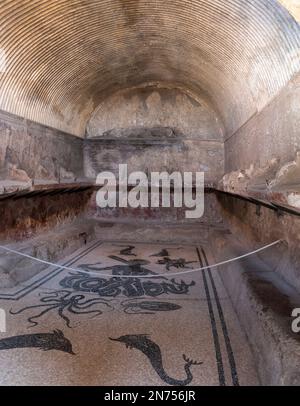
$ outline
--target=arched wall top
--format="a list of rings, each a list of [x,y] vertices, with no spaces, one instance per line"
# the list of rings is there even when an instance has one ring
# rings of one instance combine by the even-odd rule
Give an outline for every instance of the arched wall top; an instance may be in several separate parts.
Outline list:
[[[103,99],[117,90],[141,85],[150,82],[158,82],[181,87],[201,96],[207,95],[222,118],[228,133],[232,133],[257,111],[263,108],[300,68],[300,26],[284,7],[276,0],[65,0],[2,0],[0,14],[0,47],[2,51],[0,81],[0,109],[11,112],[30,119],[83,137],[88,118]]]
[[[150,86],[133,88],[119,91],[104,99],[94,111],[87,125],[86,134],[87,138],[97,137],[101,139],[130,137],[137,133],[140,138],[143,138],[142,133],[144,132],[147,138],[148,130],[157,129],[156,133],[165,133],[170,131],[174,134],[180,134],[186,139],[190,139],[223,142],[224,136],[224,130],[222,124],[216,115],[214,110],[203,100],[196,99],[191,95],[177,88],[173,88],[162,87],[157,84]]]

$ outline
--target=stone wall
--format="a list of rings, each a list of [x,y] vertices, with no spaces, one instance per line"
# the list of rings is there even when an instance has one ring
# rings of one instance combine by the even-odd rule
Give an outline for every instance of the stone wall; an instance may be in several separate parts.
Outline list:
[[[267,244],[282,238],[283,242],[281,245],[270,248],[259,255],[262,260],[274,271],[282,278],[300,292],[300,255],[299,251],[300,239],[300,217],[279,212],[241,200],[231,196],[220,194],[218,198],[223,219],[228,224],[231,231],[236,237],[238,241],[246,246],[249,250],[259,248]]]
[[[181,138],[176,140],[161,140],[156,143],[153,139],[133,140],[101,140],[97,139],[93,140],[86,140],[84,147],[84,158],[85,176],[95,179],[99,172],[104,171],[109,171],[118,174],[118,164],[128,164],[128,173],[135,171],[142,171],[148,174],[153,171],[166,171],[170,173],[174,171],[205,171],[205,182],[211,182],[219,180],[223,174],[223,145],[219,142],[214,142],[187,140]]]
[[[229,172],[248,169],[252,165],[257,168],[261,168],[267,166],[272,160],[277,159],[282,167],[286,162],[295,160],[296,152],[300,150],[300,75],[297,75],[289,84],[261,113],[254,116],[232,136],[225,140],[225,173]]]
[[[31,179],[42,181],[65,179],[72,180],[83,175],[82,140],[76,137],[25,119],[6,113],[0,111],[0,180],[14,180],[27,181]]]
[[[147,173],[154,171],[166,171],[170,173],[174,171],[205,171],[207,182],[217,181],[223,176],[224,168],[223,128],[215,112],[204,102],[197,101],[188,95],[177,89],[156,88],[150,87],[139,89],[132,89],[125,92],[121,92],[109,98],[97,108],[87,127],[87,137],[84,144],[84,157],[85,175],[94,179],[100,171],[107,171],[118,172],[118,164],[128,164],[128,172],[135,171],[143,171]]]
[[[214,193],[205,193],[204,198],[204,212],[202,217],[191,219],[186,218],[186,210],[192,210],[184,206],[180,208],[175,208],[173,204],[174,196],[171,192],[171,207],[147,208],[133,208],[129,207],[123,208],[99,208],[96,203],[96,191],[91,198],[87,213],[89,218],[96,220],[119,223],[136,224],[143,225],[151,223],[162,224],[187,224],[192,225],[199,224],[216,227],[217,225],[222,227],[223,221],[219,204]]]
[[[119,137],[123,135],[122,130],[130,128],[142,128],[164,127],[171,128],[191,139],[215,141],[223,141],[223,128],[221,123],[214,111],[202,100],[197,100],[187,93],[175,88],[164,88],[152,86],[142,88],[136,88],[118,92],[104,100],[96,109],[91,118],[87,126],[87,137],[93,137],[97,136],[106,137]]]
[[[2,242],[7,241],[21,241],[36,236],[40,233],[48,232],[58,227],[59,229],[77,220],[81,219],[90,202],[92,191],[86,189],[86,191],[63,193],[57,190],[55,195],[51,190],[48,194],[44,192],[40,195],[25,197],[27,196],[11,199],[6,199],[0,202],[0,239]]]

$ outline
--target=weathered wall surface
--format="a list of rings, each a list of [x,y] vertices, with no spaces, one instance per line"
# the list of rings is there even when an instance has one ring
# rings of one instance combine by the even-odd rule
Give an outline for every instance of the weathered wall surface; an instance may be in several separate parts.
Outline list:
[[[160,140],[156,142],[152,139],[134,140],[122,139],[124,140],[86,140],[84,146],[84,159],[85,175],[95,179],[99,172],[104,171],[110,171],[118,175],[118,164],[128,164],[128,173],[135,171],[142,171],[149,174],[153,171],[166,171],[170,173],[174,171],[205,171],[205,182],[214,182],[219,180],[223,174],[223,164],[224,158],[223,143],[217,142],[187,140],[182,137],[181,139],[169,140],[171,139]]]
[[[225,141],[225,172],[229,172],[249,168],[252,164],[256,167],[262,167],[267,166],[271,159],[278,158],[282,166],[286,162],[295,160],[296,152],[300,150],[300,75],[297,75],[288,85],[262,112],[256,115],[233,135]]]
[[[62,227],[81,217],[84,213],[90,202],[92,191],[80,191],[82,192],[64,193],[58,192],[54,195],[50,193],[42,196],[24,197],[16,199],[9,199],[0,201],[0,240],[5,241],[23,240],[35,236],[39,233],[47,232],[58,226]]]
[[[221,208],[224,221],[227,221],[233,234],[236,235],[238,240],[255,249],[274,241],[281,239],[285,242],[282,247],[276,246],[260,254],[260,257],[269,265],[271,269],[277,273],[300,292],[300,254],[299,250],[300,242],[300,217],[281,213],[278,215],[275,211],[262,207],[258,209],[256,205],[225,195],[218,195],[218,199]]]
[[[116,173],[118,169],[118,164],[128,164],[128,171],[143,171],[147,173],[154,171],[204,171],[206,175],[206,181],[216,181],[222,178],[224,161],[223,134],[222,126],[215,112],[203,102],[195,100],[188,95],[176,89],[155,88],[134,89],[119,93],[109,98],[96,110],[87,127],[87,138],[84,144],[84,156],[85,176],[95,178],[100,171],[111,171]]]
[[[28,197],[22,197],[0,201],[0,236],[1,244],[12,244],[11,247],[30,255],[46,261],[56,262],[66,257],[89,241],[94,238],[94,225],[84,215],[90,200],[92,191],[86,190],[81,192],[63,193],[58,192]],[[17,255],[13,253],[4,253],[1,249],[0,262],[0,287],[11,287],[30,278],[48,266],[44,264]]]
[[[76,137],[22,118],[6,113],[0,111],[0,180],[20,180],[26,181],[31,179],[45,180],[72,179],[83,175],[82,140]]]
[[[39,233],[36,237],[24,240],[15,244],[9,246],[16,249],[25,253],[43,260],[56,263],[65,258],[81,247],[95,238],[94,228],[93,224],[85,219],[85,221],[64,227],[60,227],[44,233]],[[35,261],[29,258],[21,257],[13,253],[6,254],[0,256],[0,288],[7,288],[12,287],[31,278],[44,269],[49,265]]]
[[[125,208],[107,208],[103,209],[98,207],[96,203],[96,191],[90,200],[90,204],[87,212],[88,216],[96,220],[102,220],[111,221],[119,223],[142,224],[152,223],[165,224],[169,223],[178,224],[182,223],[191,224],[204,224],[208,226],[215,225],[221,225],[223,221],[220,208],[215,195],[212,193],[205,193],[204,200],[204,213],[201,218],[191,219],[186,219],[186,210],[191,210],[185,207],[175,208],[172,203],[170,208],[150,208],[133,208],[129,207]],[[173,194],[171,194],[171,202],[173,202]]]
[[[300,366],[299,347],[300,339],[299,334],[293,332],[291,326],[293,322],[292,311],[300,306],[300,293],[288,283],[284,281],[281,275],[273,271],[273,267],[268,265],[255,255],[234,262],[222,265],[219,269],[219,275],[222,280],[251,346],[256,366],[262,385],[273,386],[300,386]],[[214,247],[213,254],[215,262],[222,261],[226,258],[233,258],[245,253],[245,245],[238,234],[238,238],[228,234],[213,232],[210,240]],[[286,250],[286,246],[283,244],[276,246],[276,252],[270,252],[279,263]],[[268,249],[263,256],[271,256]]]
[[[154,87],[147,87],[145,88],[138,88],[116,93],[100,104],[93,114],[87,126],[87,137],[101,136],[105,137],[116,136],[114,137],[122,136],[122,130],[129,128],[137,128],[169,127],[179,132],[183,133],[186,137],[204,140],[212,140],[223,141],[223,131],[221,123],[213,110],[207,106],[204,102],[196,100],[187,94],[177,89],[173,89]]]

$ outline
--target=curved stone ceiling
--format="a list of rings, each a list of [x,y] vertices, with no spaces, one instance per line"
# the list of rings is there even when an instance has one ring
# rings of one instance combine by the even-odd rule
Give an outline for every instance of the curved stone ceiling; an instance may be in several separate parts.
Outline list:
[[[78,135],[83,136],[87,120],[93,111],[105,97],[120,89],[156,83],[185,89],[197,97],[204,97],[210,101],[221,116],[229,135],[234,131],[268,102],[300,68],[300,26],[277,0],[21,0],[2,0],[0,15],[0,44],[2,56],[5,52],[5,67],[0,74],[0,109],[5,110],[47,125]]]

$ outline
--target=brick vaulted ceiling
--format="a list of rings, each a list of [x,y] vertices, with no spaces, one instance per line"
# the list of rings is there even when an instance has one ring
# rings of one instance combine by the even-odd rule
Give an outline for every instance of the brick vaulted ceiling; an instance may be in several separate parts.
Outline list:
[[[120,89],[158,84],[182,88],[199,98],[208,99],[222,119],[229,135],[267,104],[300,68],[300,26],[288,11],[276,0],[12,0],[0,0],[0,47],[6,62],[0,74],[0,109],[7,111],[79,136],[83,136],[88,118],[104,98]]]

